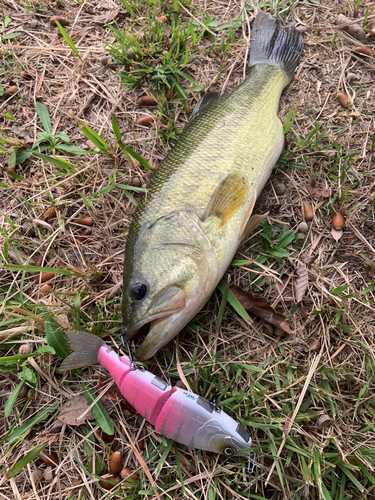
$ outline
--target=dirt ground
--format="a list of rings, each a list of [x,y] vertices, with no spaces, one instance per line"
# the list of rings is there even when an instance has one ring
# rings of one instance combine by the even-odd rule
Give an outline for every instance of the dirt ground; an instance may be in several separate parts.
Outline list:
[[[91,1],[3,0],[0,6],[0,91],[16,86],[18,90],[0,96],[0,369],[0,439],[0,498],[25,499],[185,498],[208,499],[375,499],[375,471],[374,407],[375,403],[375,176],[374,165],[375,137],[375,9],[372,1],[239,1]],[[98,437],[98,416],[88,412],[88,402],[75,399],[85,416],[79,425],[59,419],[62,405],[88,387],[99,396],[108,385],[107,372],[98,366],[67,375],[59,371],[60,356],[39,349],[58,328],[84,330],[101,335],[111,346],[120,348],[122,275],[125,241],[135,208],[155,170],[172,147],[195,105],[205,91],[230,91],[245,79],[252,21],[259,8],[279,16],[285,25],[300,28],[306,42],[303,56],[293,81],[283,93],[278,113],[286,128],[286,147],[256,205],[256,213],[268,213],[267,220],[241,248],[223,280],[264,299],[290,322],[291,335],[250,313],[249,319],[237,312],[219,289],[188,327],[146,365],[149,370],[175,384],[183,377],[194,392],[216,402],[250,432],[256,457],[250,488],[246,462],[178,446],[162,437],[118,398],[113,387],[101,398],[116,431],[110,443]],[[120,73],[130,73],[108,49],[116,44],[113,28],[120,33],[136,32],[150,68],[152,57],[145,33],[164,14],[166,52],[173,18],[193,27],[198,39],[194,48],[191,35],[187,36],[188,53],[193,56],[182,69],[191,79],[181,76],[178,82],[187,98],[150,78],[159,69],[142,77],[137,88],[126,87]],[[99,484],[99,478],[107,473],[109,458],[115,450],[123,452],[123,465],[136,471],[140,480],[125,480],[108,491]],[[143,157],[148,164],[122,152],[114,130],[111,116],[115,115],[124,144]],[[30,149],[43,129],[48,135],[26,160],[13,166],[15,155]],[[45,287],[31,265],[57,270]],[[47,464],[37,457],[38,447],[47,443],[45,450],[56,454],[57,464]],[[56,15],[68,18],[64,27],[73,49],[49,18]],[[151,92],[158,101],[158,107],[140,107],[136,99]],[[37,116],[36,105],[40,101],[48,109],[52,130]],[[340,213],[345,221],[342,231],[332,228],[332,215]],[[141,126],[136,121],[152,112],[154,119],[149,126]],[[63,132],[80,152],[57,147],[68,143]],[[285,247],[280,243],[286,231],[295,232]],[[80,217],[92,217],[92,227],[75,221]],[[350,103],[342,105],[336,94],[343,93]],[[310,204],[314,215],[309,219],[304,203]],[[55,208],[56,216],[45,215],[50,206]],[[373,49],[367,56],[357,46]],[[139,453],[136,443],[143,440],[144,448]],[[13,467],[26,457],[14,474]],[[24,380],[18,394],[13,391]]]

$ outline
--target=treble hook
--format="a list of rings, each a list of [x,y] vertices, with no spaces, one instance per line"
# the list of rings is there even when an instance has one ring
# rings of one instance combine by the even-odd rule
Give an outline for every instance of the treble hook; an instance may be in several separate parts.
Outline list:
[[[144,370],[144,367],[137,365],[134,359],[131,349],[131,344],[128,340],[124,339],[124,332],[126,331],[126,327],[123,327],[123,330],[121,334],[121,340],[124,348],[126,348],[128,352],[128,356],[130,361],[130,369],[133,371],[138,370],[136,369]]]

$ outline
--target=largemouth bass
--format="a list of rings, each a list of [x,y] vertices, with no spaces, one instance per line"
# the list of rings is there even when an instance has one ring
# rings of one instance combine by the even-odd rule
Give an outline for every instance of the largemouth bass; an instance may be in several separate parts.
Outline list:
[[[284,88],[292,79],[303,49],[303,38],[299,32],[291,28],[283,29],[279,21],[268,14],[258,12],[253,26],[248,76],[241,85],[224,97],[209,93],[198,103],[189,122],[177,142],[155,174],[148,187],[146,196],[139,205],[133,219],[125,249],[123,307],[124,336],[128,341],[147,333],[146,338],[136,352],[138,359],[145,360],[150,358],[188,323],[207,301],[229,265],[239,245],[259,222],[259,217],[251,216],[255,202],[282,151],[284,143],[283,125],[277,115],[280,96]]]

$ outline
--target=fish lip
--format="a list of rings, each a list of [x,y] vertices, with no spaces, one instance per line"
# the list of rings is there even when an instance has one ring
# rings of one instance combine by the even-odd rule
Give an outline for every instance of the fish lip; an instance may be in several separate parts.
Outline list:
[[[140,331],[145,325],[150,324],[149,332],[159,321],[163,320],[169,316],[173,315],[181,311],[183,309],[178,309],[174,310],[170,310],[154,314],[145,318],[141,320],[135,325],[131,328],[126,331],[126,337],[128,340],[132,340],[136,338]]]

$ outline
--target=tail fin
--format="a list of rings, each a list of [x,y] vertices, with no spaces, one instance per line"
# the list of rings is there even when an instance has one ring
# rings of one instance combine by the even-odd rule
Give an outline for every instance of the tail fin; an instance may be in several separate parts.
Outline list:
[[[293,28],[283,28],[280,22],[269,14],[260,11],[256,16],[252,30],[252,39],[250,51],[249,67],[260,63],[274,66],[278,66],[283,69],[291,80],[298,64],[303,50],[304,44],[303,38],[300,32]]]
[[[98,352],[101,346],[105,345],[104,341],[95,335],[86,332],[72,331],[67,331],[66,334],[68,338],[70,346],[73,350],[73,351],[63,362],[60,367],[63,371],[89,366],[97,363]]]

